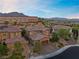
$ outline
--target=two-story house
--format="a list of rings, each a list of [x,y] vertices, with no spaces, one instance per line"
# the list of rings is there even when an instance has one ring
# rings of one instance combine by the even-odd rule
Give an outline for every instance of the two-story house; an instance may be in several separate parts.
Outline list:
[[[39,24],[37,25],[42,25],[42,23],[39,19],[38,21],[38,17],[32,16],[25,16],[21,17],[0,17],[0,24],[4,24],[2,23],[7,24],[14,25],[20,27],[31,26],[35,25]]]
[[[57,25],[53,25],[51,26],[52,30],[52,32],[55,32],[61,29],[71,30],[70,31],[71,33],[72,27],[70,26],[58,24]]]
[[[21,31],[18,27],[14,26],[7,25],[9,26],[5,25],[0,25],[0,43],[5,42],[6,42],[7,46],[10,48],[12,48],[14,44],[16,41],[20,41],[24,39],[21,37]]]
[[[30,32],[29,33],[29,36],[33,42],[33,43],[37,41],[38,41],[43,44],[47,44],[49,41],[49,36],[50,36],[49,32],[49,28],[45,28],[44,26],[33,25],[35,26],[30,26],[26,27],[26,31]]]

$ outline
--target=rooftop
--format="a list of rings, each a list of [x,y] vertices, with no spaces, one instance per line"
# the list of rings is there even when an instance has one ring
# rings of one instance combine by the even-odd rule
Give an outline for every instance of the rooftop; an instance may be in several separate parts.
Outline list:
[[[30,26],[26,28],[26,30],[31,31],[37,31],[42,30],[43,31],[48,30],[50,29],[43,26],[40,26],[36,25],[34,26]]]
[[[38,33],[36,35],[30,36],[32,40],[40,40],[44,38],[45,37],[47,37],[45,35]]]
[[[18,28],[19,27],[8,25],[9,26],[5,25],[0,25],[0,32],[18,32],[22,30]]]
[[[11,21],[24,22],[33,22],[38,21],[38,18],[37,17],[29,16],[28,17],[26,16],[24,17],[0,17],[0,21],[10,21],[11,19]]]
[[[52,26],[52,28],[57,29],[71,29],[71,27],[70,26],[60,25],[56,25]]]
[[[8,39],[4,41],[8,44],[12,44],[16,42],[17,41],[23,41],[25,39],[21,37],[16,37],[18,38]]]

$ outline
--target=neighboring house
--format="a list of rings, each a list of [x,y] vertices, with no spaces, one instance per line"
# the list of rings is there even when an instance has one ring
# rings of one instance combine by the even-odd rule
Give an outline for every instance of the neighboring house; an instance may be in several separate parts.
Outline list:
[[[29,52],[29,48],[27,44],[28,42],[22,37],[21,36],[21,29],[17,28],[19,27],[8,25],[9,26],[5,25],[0,25],[0,43],[1,43],[5,42],[7,45],[7,46],[11,51],[15,49],[14,43],[15,44],[17,42],[21,43],[23,50],[24,48],[23,52],[27,54]]]
[[[61,29],[65,29],[70,30],[71,33],[72,27],[65,25],[61,25],[57,24],[59,25],[52,25],[52,32],[53,32],[57,31]]]
[[[7,39],[11,39],[21,36],[21,31],[18,27],[14,26],[11,26],[7,25],[9,26],[3,25],[1,25],[0,28],[0,40]]]
[[[24,45],[28,43],[29,42],[25,41],[25,39],[21,37],[16,37],[18,38],[11,39],[7,39],[4,41],[2,42],[5,42],[7,45],[9,49],[14,49],[14,44],[17,42],[23,43],[21,44]]]
[[[20,42],[21,36],[21,30],[15,26],[13,26],[7,25],[9,26],[5,25],[0,25],[0,43],[5,42],[10,46],[11,44],[14,44],[12,42],[16,41],[18,39]],[[11,43],[10,45],[9,43],[10,43]],[[11,42],[9,42],[9,41],[10,41]]]
[[[40,25],[41,27],[42,23],[42,22],[38,20],[38,17],[30,16],[25,16],[23,17],[0,17],[0,22],[1,24],[7,22],[12,25],[16,23],[16,26],[21,27],[27,26]]]
[[[34,26],[30,26],[26,28],[27,29],[25,30],[29,32],[29,36],[33,42],[38,41],[41,43],[46,44],[49,42],[49,36],[50,36],[49,32],[49,28],[45,28],[44,26],[40,26],[36,25]]]

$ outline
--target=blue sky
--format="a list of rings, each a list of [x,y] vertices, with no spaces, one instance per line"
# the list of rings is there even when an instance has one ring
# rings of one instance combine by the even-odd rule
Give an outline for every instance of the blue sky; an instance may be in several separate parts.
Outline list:
[[[13,12],[18,11],[16,12],[21,12],[27,15],[33,16],[46,17],[46,18],[49,17],[60,17],[75,18],[79,18],[78,15],[79,17],[79,0],[12,0],[14,1],[10,0],[0,0],[1,1],[0,4],[0,8],[1,6],[0,12]]]

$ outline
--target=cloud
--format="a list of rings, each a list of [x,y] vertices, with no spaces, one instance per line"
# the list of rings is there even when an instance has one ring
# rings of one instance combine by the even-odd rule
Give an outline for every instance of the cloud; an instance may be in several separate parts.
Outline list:
[[[74,19],[79,19],[79,13],[75,14],[73,14],[67,17],[67,18]]]
[[[46,6],[50,3],[52,3],[48,0],[45,1],[45,0],[44,1],[40,0],[0,0],[0,4],[2,5],[2,9],[1,7],[0,11],[5,12],[11,12],[15,11],[22,12],[29,12],[33,10],[34,12],[34,10],[37,11],[46,12],[47,13],[51,11],[46,9],[48,8],[47,7],[49,6]]]
[[[53,4],[56,3],[56,1],[60,1],[60,0],[56,0],[56,1],[55,0],[53,1],[51,0],[49,1],[49,0],[0,0],[0,4],[3,7],[0,9],[1,12],[14,12],[17,11],[17,12],[20,12],[30,15],[32,14],[32,15],[45,16],[45,17],[50,17],[50,16],[53,16],[59,13],[59,12],[56,12],[60,10],[55,9],[54,6],[53,9],[50,9],[50,8],[49,6],[51,3],[53,3]],[[52,2],[51,1],[52,1]]]
[[[1,1],[0,3],[2,3],[2,8],[1,11],[4,12],[9,12],[16,11],[16,0],[2,0],[2,2]]]
[[[5,12],[9,12],[20,11],[20,8],[21,10],[26,9],[26,11],[36,6],[37,6],[38,3],[36,3],[40,0],[1,0],[0,2],[0,6],[2,6],[2,9],[1,7],[0,11]]]
[[[68,17],[72,14],[73,14],[79,10],[79,6],[68,6],[66,7],[61,6],[60,1],[61,2],[63,0],[0,0],[0,12],[8,12],[6,13],[11,12],[19,12],[23,13],[27,15],[37,16],[46,17],[62,17],[60,16],[64,17]],[[57,4],[60,5],[61,7],[57,7]]]

